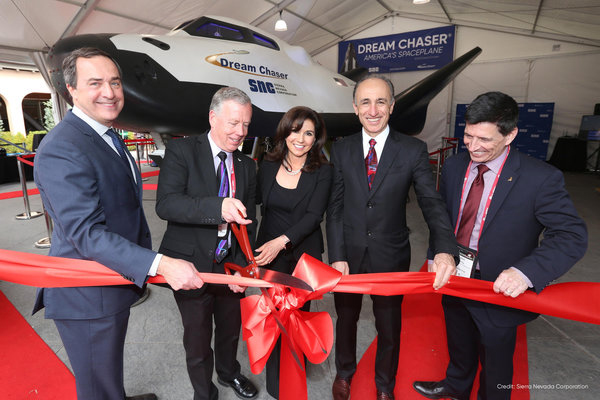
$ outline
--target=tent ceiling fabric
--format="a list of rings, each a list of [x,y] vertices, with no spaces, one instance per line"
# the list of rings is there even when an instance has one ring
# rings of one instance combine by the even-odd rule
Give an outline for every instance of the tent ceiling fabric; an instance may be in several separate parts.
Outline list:
[[[132,33],[163,34],[185,21],[204,15],[227,16],[256,26],[290,43],[304,47],[310,54],[315,55],[387,18],[395,16],[534,36],[600,47],[600,1],[593,0],[434,0],[424,5],[412,5],[412,0],[160,0],[0,0],[0,61],[5,65],[33,64],[26,52],[33,51],[45,51],[64,35],[92,33]],[[276,32],[273,27],[281,9],[288,26],[288,32]]]

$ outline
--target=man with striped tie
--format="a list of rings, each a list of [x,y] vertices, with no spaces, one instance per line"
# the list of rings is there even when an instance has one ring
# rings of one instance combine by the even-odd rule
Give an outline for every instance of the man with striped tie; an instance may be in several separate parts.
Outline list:
[[[466,109],[464,139],[466,151],[449,158],[443,167],[440,191],[456,233],[457,242],[461,249],[459,275],[492,282],[494,292],[515,298],[530,289],[538,293],[551,282],[565,273],[584,255],[587,245],[587,230],[584,222],[579,216],[566,190],[562,173],[552,166],[518,151],[510,146],[518,134],[519,105],[511,96],[500,92],[488,92],[478,96]],[[483,400],[510,400],[513,383],[513,360],[518,326],[536,318],[537,314],[521,310],[444,295],[442,301],[445,317],[449,359],[444,379],[437,381],[416,381],[413,385],[417,392],[429,399],[443,399],[466,400],[470,398],[479,365],[479,387],[476,398]]]
[[[255,205],[256,167],[254,161],[237,150],[247,135],[252,113],[251,100],[242,90],[228,86],[217,91],[212,99],[209,114],[210,131],[202,135],[169,141],[159,177],[156,207],[157,214],[169,223],[160,247],[162,253],[191,261],[200,272],[224,273],[224,262],[232,262],[245,267],[246,260],[229,228],[229,223],[234,222],[248,226],[249,237],[253,241],[256,222]],[[258,392],[255,386],[240,373],[240,365],[236,358],[241,322],[239,299],[243,296],[243,288],[208,284],[198,290],[173,292],[180,311],[184,328],[184,345],[189,376],[194,390],[194,400],[215,400],[218,396],[217,386],[212,382],[213,364],[213,350],[211,346],[214,318],[215,330],[214,365],[220,385],[231,387],[239,398],[254,398]]]
[[[417,199],[430,230],[435,259],[430,269],[436,272],[435,289],[443,286],[454,272],[455,266],[453,255],[457,253],[456,244],[442,200],[435,188],[425,143],[390,129],[388,122],[394,107],[393,85],[386,77],[368,76],[356,84],[354,92],[354,109],[363,127],[362,131],[335,143],[332,148],[331,159],[334,166],[333,186],[327,216],[328,257],[332,266],[344,274],[409,271],[411,254],[406,223],[406,203],[410,186],[414,184]],[[399,356],[402,296],[372,296],[378,339],[375,367],[375,380],[378,400],[392,399]],[[345,400],[349,398],[351,381],[356,368],[356,331],[363,295],[355,294],[335,293],[335,304],[338,317],[336,327],[336,365],[337,373],[332,390],[334,400]]]

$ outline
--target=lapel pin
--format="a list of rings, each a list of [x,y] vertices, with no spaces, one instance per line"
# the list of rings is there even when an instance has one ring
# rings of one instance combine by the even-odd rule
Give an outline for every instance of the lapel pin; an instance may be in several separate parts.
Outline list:
[[[511,182],[513,178],[511,177],[513,176],[509,177],[508,182]]]

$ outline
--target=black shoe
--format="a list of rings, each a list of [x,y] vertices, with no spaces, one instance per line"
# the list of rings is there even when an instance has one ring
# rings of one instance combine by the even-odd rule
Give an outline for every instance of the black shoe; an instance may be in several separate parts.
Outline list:
[[[242,399],[252,399],[258,395],[258,391],[254,384],[241,374],[237,377],[230,381],[225,381],[218,377],[218,381],[220,385],[232,387],[236,396]]]
[[[143,394],[134,396],[127,396],[126,395],[125,400],[158,400],[158,397],[153,393],[145,393],[147,394]]]
[[[348,400],[350,396],[352,376],[348,378],[343,378],[336,374],[332,387],[332,392],[333,400]]]
[[[394,400],[394,396],[393,393],[384,392],[377,390],[377,395],[376,399],[379,400]]]
[[[459,400],[463,400],[463,398],[456,394],[448,388],[444,386],[443,381],[415,381],[413,384],[414,389],[420,394],[430,399],[444,399]]]

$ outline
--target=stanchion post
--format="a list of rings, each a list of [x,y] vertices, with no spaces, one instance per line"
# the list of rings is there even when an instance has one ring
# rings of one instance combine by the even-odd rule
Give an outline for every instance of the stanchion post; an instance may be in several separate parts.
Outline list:
[[[27,220],[41,216],[44,213],[37,211],[31,212],[30,204],[28,194],[26,181],[25,168],[23,162],[17,158],[19,176],[21,184],[24,202],[25,208],[25,212],[17,215],[15,218],[18,220]]]
[[[45,219],[48,236],[41,239],[35,242],[35,247],[38,248],[49,248],[51,245],[51,240],[53,228],[53,224],[52,220],[44,206],[43,207],[43,208]]]
[[[136,142],[135,144],[137,157],[137,162],[138,168],[141,174],[141,164],[139,148],[139,143]]]
[[[255,137],[253,143],[253,145],[251,153],[251,158],[256,159],[257,159],[258,155],[259,141],[259,137]]]
[[[149,155],[149,151],[150,145],[149,138],[146,137],[146,139],[143,150],[144,158],[146,162],[146,164],[150,164]]]
[[[441,172],[442,158],[442,149],[438,149],[438,154],[436,166],[436,190],[439,190],[439,185]]]

